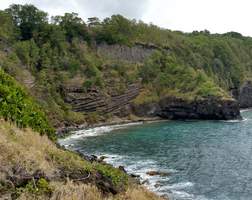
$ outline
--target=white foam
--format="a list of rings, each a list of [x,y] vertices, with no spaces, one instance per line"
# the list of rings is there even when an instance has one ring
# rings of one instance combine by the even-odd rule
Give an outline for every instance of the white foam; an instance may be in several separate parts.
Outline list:
[[[173,196],[181,199],[192,200],[194,200],[195,199],[194,195],[190,194],[186,192],[182,191],[173,190],[172,193]]]
[[[249,109],[241,109],[240,111],[241,113],[246,112],[252,111],[252,108],[247,108]]]
[[[221,120],[222,122],[231,123],[239,123],[244,122],[248,120],[247,118],[242,118],[244,119],[230,120]]]
[[[168,185],[163,187],[162,190],[164,189],[167,190],[172,190],[172,189],[176,190],[180,190],[185,189],[191,187],[195,186],[194,185],[194,183],[190,182],[180,182],[182,183],[177,183],[172,185]]]
[[[129,127],[129,126],[133,126],[142,124],[144,122],[136,122],[134,123],[122,124],[120,125],[104,126],[87,129],[84,129],[72,132],[72,135],[63,139],[59,139],[58,142],[63,145],[72,141],[75,140],[81,139],[89,137],[93,137],[97,136],[102,135],[105,133],[112,132],[110,131],[117,130]]]

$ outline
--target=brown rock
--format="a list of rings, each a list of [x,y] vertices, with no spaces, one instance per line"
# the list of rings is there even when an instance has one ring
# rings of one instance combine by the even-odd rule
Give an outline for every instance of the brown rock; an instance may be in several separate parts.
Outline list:
[[[167,172],[155,171],[150,171],[146,173],[147,175],[152,176],[166,176],[171,175]]]

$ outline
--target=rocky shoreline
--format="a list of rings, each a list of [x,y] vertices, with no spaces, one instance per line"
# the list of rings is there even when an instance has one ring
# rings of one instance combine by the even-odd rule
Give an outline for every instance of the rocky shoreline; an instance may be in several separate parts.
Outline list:
[[[108,157],[104,156],[88,155],[84,154],[81,152],[77,150],[78,151],[73,151],[76,153],[83,159],[91,163],[99,163],[104,165],[108,165],[114,168],[116,168],[127,175],[131,178],[131,182],[137,185],[146,186],[144,185],[150,181],[147,179],[141,180],[141,176],[133,173],[129,173],[125,168],[126,167],[121,165],[117,167],[116,167],[109,163],[105,161]],[[103,191],[107,191],[113,193],[117,193],[118,188],[115,188],[112,183],[108,182],[107,180],[103,180],[104,177],[103,176],[100,180],[102,183],[102,189]],[[146,175],[153,176],[159,176],[163,177],[171,175],[170,174],[170,173],[162,171],[155,171],[151,170],[146,172]],[[162,200],[169,200],[169,196],[156,194],[162,198]],[[63,146],[58,146],[61,148],[65,150],[69,151],[68,149]]]
[[[148,103],[139,105],[135,105],[131,104],[131,111],[136,117],[136,119],[130,120],[126,118],[121,118],[119,117],[111,121],[107,122],[102,122],[94,124],[87,124],[58,127],[56,134],[60,138],[68,136],[70,132],[77,131],[83,129],[87,129],[105,126],[109,126],[126,124],[133,123],[141,123],[157,121],[172,120],[225,120],[242,119],[240,113],[240,109],[238,101],[231,99],[219,99],[210,97],[206,99],[202,99],[191,101],[187,101],[182,99],[171,97],[167,97],[155,103]]]

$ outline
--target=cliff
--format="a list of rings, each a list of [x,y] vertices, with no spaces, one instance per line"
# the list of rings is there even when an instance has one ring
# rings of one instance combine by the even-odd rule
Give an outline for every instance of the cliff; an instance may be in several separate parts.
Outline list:
[[[191,101],[187,101],[177,98],[172,97],[168,98],[163,98],[160,102],[156,103],[152,103],[135,106],[132,107],[137,116],[158,116],[162,118],[176,120],[196,119],[205,120],[221,120],[240,119],[239,105],[237,101],[230,99],[223,100],[212,98],[197,100]]]
[[[235,33],[217,34],[211,34],[207,31],[187,33],[163,29],[156,26],[134,21],[119,15],[114,15],[100,22],[93,24],[86,24],[80,21],[77,15],[58,16],[59,23],[50,23],[46,17],[42,19],[34,16],[44,12],[30,5],[18,5],[19,10],[26,13],[25,15],[15,12],[15,6],[0,13],[0,20],[4,22],[0,28],[0,65],[4,71],[16,79],[40,105],[54,127],[89,123],[89,121],[104,121],[115,116],[130,118],[135,116],[158,116],[171,119],[187,118],[222,119],[239,118],[236,102],[232,101],[228,92],[228,88],[239,88],[237,99],[242,107],[250,107],[250,86],[246,85],[242,86],[244,80],[251,76],[250,64],[252,57],[252,39]],[[23,28],[24,16],[28,16],[29,23],[35,25]],[[99,119],[91,120],[94,116]],[[27,11],[34,10],[33,14]]]
[[[156,50],[160,50],[160,48],[152,44],[145,44],[137,43],[135,44],[131,47],[124,45],[117,44],[111,45],[105,44],[107,43],[103,43],[96,46],[98,55],[111,59],[115,60],[124,61],[132,63],[138,63],[138,62],[142,63],[153,54]]]
[[[198,119],[219,120],[240,119],[239,104],[235,99],[210,96],[203,98],[196,98],[189,101],[182,98],[178,98],[174,96],[170,96],[166,98],[160,97],[160,99],[149,103],[142,103],[138,105],[133,102],[140,94],[144,87],[144,83],[135,83],[126,86],[126,89],[121,93],[115,92],[111,86],[107,86],[105,91],[97,88],[85,89],[80,85],[72,85],[71,87],[63,86],[64,95],[64,99],[67,104],[70,104],[74,112],[89,113],[97,112],[103,115],[108,114],[112,116],[115,115],[119,117],[126,117],[132,114],[138,117],[159,117],[167,119]],[[169,50],[156,47],[157,46],[146,44],[146,45],[137,43],[131,47],[123,45],[109,45],[104,43],[96,46],[96,50],[98,55],[109,59],[116,60],[116,62],[140,63],[142,64],[152,56],[157,51],[163,51],[168,55]],[[244,99],[247,87],[243,86],[241,99]],[[155,89],[151,92],[155,94]]]
[[[241,86],[240,88],[232,89],[231,91],[231,95],[238,101],[241,108],[251,108],[252,106],[252,82],[250,81],[245,81]]]
[[[65,92],[65,101],[72,106],[73,111],[78,112],[88,113],[89,112],[98,112],[104,114],[113,114],[117,115],[121,117],[124,117],[130,114],[129,106],[132,100],[136,98],[138,95],[140,91],[140,84],[132,84],[127,87],[123,94],[116,94],[118,93],[111,94],[107,94],[97,89],[90,90],[87,92],[85,91],[81,88],[66,88],[64,92]]]

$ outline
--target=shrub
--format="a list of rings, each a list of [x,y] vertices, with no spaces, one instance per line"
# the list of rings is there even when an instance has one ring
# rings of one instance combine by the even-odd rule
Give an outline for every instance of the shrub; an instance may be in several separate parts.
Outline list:
[[[6,120],[10,120],[16,123],[20,127],[30,127],[36,131],[42,134],[46,134],[52,139],[54,139],[54,129],[50,125],[46,118],[45,114],[32,98],[31,99],[24,90],[13,78],[8,75],[2,70],[0,70],[0,115],[6,119]]]

